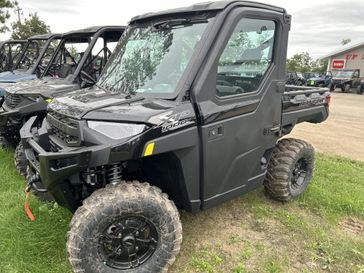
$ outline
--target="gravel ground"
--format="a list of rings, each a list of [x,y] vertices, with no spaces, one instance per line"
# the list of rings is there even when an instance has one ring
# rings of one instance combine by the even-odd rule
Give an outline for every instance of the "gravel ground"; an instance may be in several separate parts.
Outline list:
[[[318,151],[334,155],[338,155],[362,161],[364,161],[364,95],[359,95],[352,93],[341,93],[337,91],[332,94],[332,102],[330,108],[330,116],[325,122],[318,124],[303,123],[296,126],[293,131],[289,136],[303,139],[309,141],[316,149]]]

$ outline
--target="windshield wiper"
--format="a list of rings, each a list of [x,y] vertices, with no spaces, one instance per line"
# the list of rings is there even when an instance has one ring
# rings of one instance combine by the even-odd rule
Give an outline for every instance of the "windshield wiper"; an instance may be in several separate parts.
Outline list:
[[[205,18],[191,19],[185,19],[182,18],[178,19],[173,19],[156,23],[152,27],[158,30],[161,29],[171,29],[175,27],[179,27],[181,26],[185,27],[186,26],[190,26],[197,23],[205,23],[209,21]]]

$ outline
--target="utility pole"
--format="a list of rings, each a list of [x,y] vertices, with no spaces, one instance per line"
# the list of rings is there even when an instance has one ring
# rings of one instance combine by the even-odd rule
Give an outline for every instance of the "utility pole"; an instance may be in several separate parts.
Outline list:
[[[16,6],[15,11],[17,13],[18,17],[18,22],[21,23],[21,12],[22,10],[19,6],[19,4],[18,6],[16,2]]]

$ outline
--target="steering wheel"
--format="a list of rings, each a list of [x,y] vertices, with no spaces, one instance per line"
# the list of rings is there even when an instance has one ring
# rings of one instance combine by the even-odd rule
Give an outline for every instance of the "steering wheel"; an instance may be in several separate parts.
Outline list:
[[[44,75],[44,76],[48,75],[52,77],[58,76],[56,74],[56,71],[60,69],[62,65],[60,64],[54,64],[48,71],[46,75]],[[43,72],[42,73],[43,75]]]
[[[96,82],[94,78],[86,72],[83,70],[81,70],[80,75],[80,79],[81,77],[83,87],[87,85],[91,85],[91,86],[95,84]]]

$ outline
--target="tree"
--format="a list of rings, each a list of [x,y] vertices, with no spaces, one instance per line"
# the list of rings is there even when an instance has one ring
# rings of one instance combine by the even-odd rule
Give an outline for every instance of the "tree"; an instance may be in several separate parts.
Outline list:
[[[301,52],[303,53],[296,54],[291,57],[293,58],[287,59],[287,71],[293,71],[305,73],[308,72],[315,72],[322,73],[326,72],[327,66],[327,61],[323,61],[318,59],[316,60],[312,59],[308,52]]]
[[[13,2],[12,2],[8,0],[0,0],[0,33],[3,33],[7,31],[8,29],[8,28],[5,24],[6,22],[10,17],[9,9],[13,8]]]
[[[312,67],[312,63],[313,61],[308,52],[303,52],[298,54],[296,54],[291,57],[293,58],[288,59],[287,62],[287,70],[290,71],[295,71],[305,73],[311,71]]]
[[[343,46],[350,43],[351,41],[351,39],[349,38],[345,39],[342,39],[341,43]]]
[[[12,24],[12,28],[13,30],[11,38],[14,39],[26,39],[30,37],[31,36],[42,34],[50,33],[50,27],[43,21],[38,17],[37,13],[33,13],[35,14],[30,14],[28,19],[25,19],[24,22],[18,21],[17,22]]]

